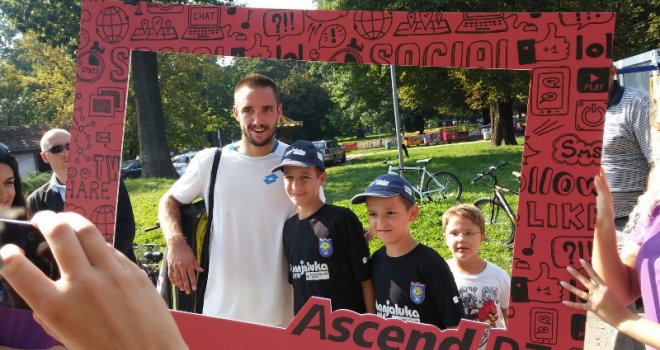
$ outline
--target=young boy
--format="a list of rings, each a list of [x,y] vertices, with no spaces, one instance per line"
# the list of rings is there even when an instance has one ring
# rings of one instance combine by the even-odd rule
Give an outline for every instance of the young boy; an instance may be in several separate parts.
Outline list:
[[[463,304],[466,319],[475,320],[486,323],[489,327],[505,328],[509,299],[511,278],[503,269],[481,258],[479,251],[481,245],[485,239],[485,221],[479,209],[472,205],[466,204],[459,204],[448,209],[443,216],[443,225],[444,237],[453,257],[448,262],[454,275]],[[487,332],[480,345],[483,348],[487,339]]]
[[[280,164],[271,172],[283,171],[286,193],[297,208],[297,214],[286,221],[283,232],[285,254],[289,263],[289,281],[294,287],[294,314],[297,314],[311,296],[325,297],[331,300],[333,309],[348,309],[359,313],[374,312],[373,286],[371,280],[369,249],[363,235],[363,229],[359,220],[353,212],[346,208],[324,203],[320,196],[320,189],[326,182],[327,176],[322,156],[311,141],[296,141],[286,149]]]
[[[356,204],[366,202],[370,228],[385,245],[372,255],[372,276],[374,283],[377,315],[386,318],[395,318],[410,322],[431,324],[443,329],[457,327],[463,315],[463,309],[453,277],[445,261],[439,254],[429,247],[419,243],[411,236],[410,224],[416,220],[418,213],[410,183],[397,174],[385,174],[377,177],[366,189],[365,193],[355,195],[350,202]]]

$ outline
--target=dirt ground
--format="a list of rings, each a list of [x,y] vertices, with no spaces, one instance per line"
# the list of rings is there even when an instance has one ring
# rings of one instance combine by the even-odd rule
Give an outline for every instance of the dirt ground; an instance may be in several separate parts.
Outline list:
[[[588,311],[587,318],[586,332],[584,344],[584,350],[604,350],[611,349],[609,326],[596,317],[593,313],[589,312]]]

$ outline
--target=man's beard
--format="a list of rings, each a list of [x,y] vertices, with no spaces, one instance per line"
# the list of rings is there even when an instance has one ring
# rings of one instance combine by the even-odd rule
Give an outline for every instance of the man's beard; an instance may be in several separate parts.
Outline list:
[[[274,138],[276,129],[274,127],[270,135],[260,142],[253,138],[250,133],[249,127],[245,127],[247,128],[242,128],[242,133],[243,135],[250,144],[257,147],[261,147],[266,145],[271,142]]]

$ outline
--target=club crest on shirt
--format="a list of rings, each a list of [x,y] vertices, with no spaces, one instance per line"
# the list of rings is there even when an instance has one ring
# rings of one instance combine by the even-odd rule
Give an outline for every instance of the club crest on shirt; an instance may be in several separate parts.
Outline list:
[[[425,284],[424,284],[420,282],[411,282],[410,287],[410,297],[413,303],[418,304],[420,304],[424,301],[425,297]]]
[[[332,239],[330,238],[319,238],[319,252],[322,257],[329,257],[332,255],[333,251]]]

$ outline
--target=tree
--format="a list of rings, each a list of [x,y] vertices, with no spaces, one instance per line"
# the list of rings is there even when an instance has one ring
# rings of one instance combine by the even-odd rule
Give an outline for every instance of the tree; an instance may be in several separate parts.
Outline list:
[[[343,130],[345,134],[351,133],[359,137],[364,137],[366,131],[393,131],[393,120],[391,89],[391,83],[389,75],[389,70],[386,66],[370,65],[318,63],[313,66],[315,73],[323,77],[323,84],[335,106],[331,114],[349,122],[349,129]]]
[[[70,122],[73,106],[73,84],[75,80],[75,62],[59,49],[37,41],[35,36],[32,32],[28,32],[20,38],[13,41],[12,47],[7,50],[7,55],[0,59],[0,107],[2,124],[7,126],[41,122],[51,122],[66,123]]]
[[[331,130],[328,130],[329,123],[327,117],[332,105],[329,95],[322,87],[318,77],[313,74],[308,70],[301,69],[296,67],[291,70],[288,77],[279,83],[280,92],[283,105],[283,110],[284,114],[293,118],[296,120],[303,121],[303,126],[291,129],[289,134],[290,140],[286,140],[292,142],[298,139],[303,139],[312,140],[321,139],[332,135]]]
[[[134,80],[135,99],[139,133],[140,151],[142,155],[143,165],[142,176],[175,177],[176,173],[169,159],[169,153],[164,131],[164,117],[158,85],[158,77],[157,56],[154,52],[133,51],[131,62],[131,70]],[[51,2],[45,2],[38,0],[0,0],[0,10],[15,28],[24,33],[30,30],[35,32],[40,41],[47,43],[55,47],[63,47],[72,58],[77,47],[79,27],[79,15],[81,11],[81,4],[79,0],[63,0]],[[207,1],[163,1],[174,3],[203,3],[219,5],[234,2],[211,0]],[[130,1],[137,6],[142,6],[136,1]]]
[[[513,105],[516,99],[525,100],[530,77],[528,71],[508,71],[488,70],[478,71],[470,69],[453,70],[450,74],[453,79],[458,82],[465,92],[467,104],[473,109],[478,110],[486,108],[490,109],[491,128],[492,132],[491,145],[496,146],[504,144],[516,144],[513,126]]]
[[[0,126],[10,126],[18,124],[16,118],[21,118],[30,113],[30,105],[25,103],[22,97],[25,90],[23,81],[24,76],[12,65],[0,61]]]
[[[473,103],[462,103],[474,109],[490,108],[492,123],[495,130],[493,141],[493,145],[516,144],[513,132],[512,113],[501,116],[500,111],[512,111],[509,104],[513,101],[512,96],[517,96],[519,91],[509,91],[508,87],[513,86],[517,87],[521,84],[512,83],[513,75],[502,85],[491,85],[487,94],[480,91],[483,84],[488,82],[490,72],[482,70],[472,70],[469,76],[465,75],[461,80],[459,75],[451,75],[453,70],[433,69],[414,67],[403,67],[400,74],[399,87],[400,103],[407,111],[406,129],[412,129],[422,132],[428,119],[438,119],[438,114],[449,111],[456,112],[462,110],[460,99],[464,97],[472,99]],[[366,10],[431,11],[496,11],[510,10],[510,5],[502,1],[495,10],[491,1],[440,1],[436,0],[418,1],[412,3],[401,1],[368,1],[355,2],[340,0],[319,0],[319,6],[323,8],[355,9]],[[510,74],[506,72],[500,74]],[[526,92],[526,88],[521,91]]]

